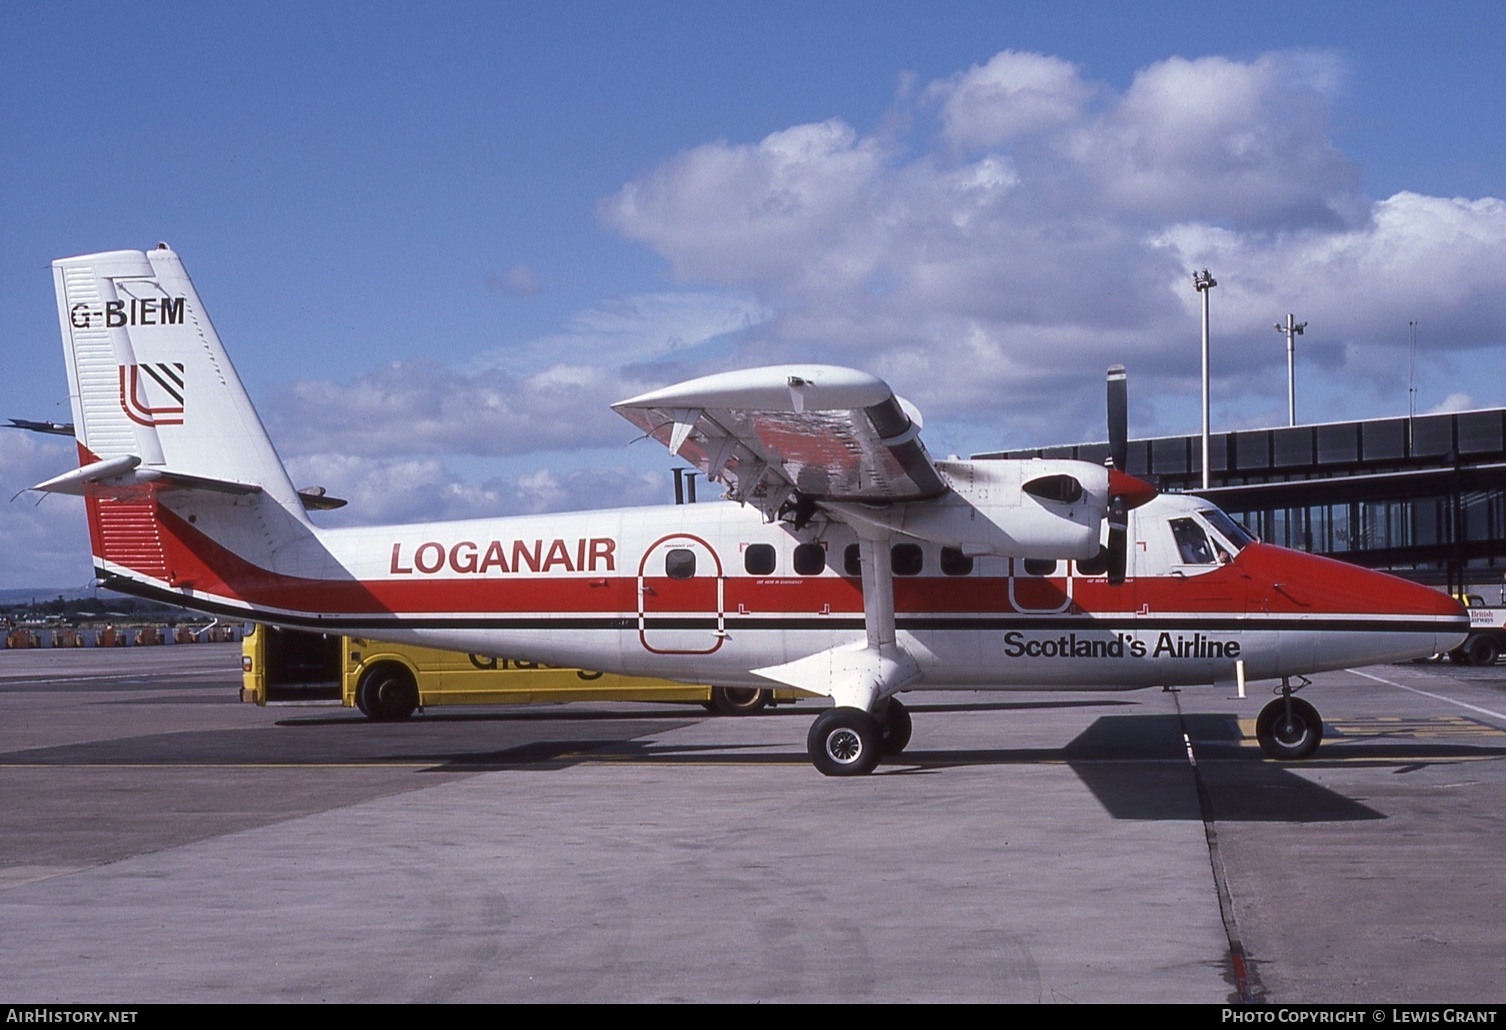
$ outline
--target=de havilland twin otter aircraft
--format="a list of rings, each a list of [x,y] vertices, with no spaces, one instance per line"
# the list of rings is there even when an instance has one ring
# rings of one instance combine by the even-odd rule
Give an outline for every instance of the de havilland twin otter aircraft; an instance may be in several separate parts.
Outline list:
[[[1305,673],[1447,652],[1466,637],[1466,614],[1445,594],[1395,578],[1259,542],[1216,507],[1196,497],[1165,495],[1123,472],[1126,443],[1123,368],[1109,371],[1110,465],[1068,460],[933,460],[920,441],[921,416],[877,377],[845,368],[794,364],[713,375],[642,394],[613,406],[636,427],[725,487],[732,502],[331,530],[313,524],[307,510],[340,503],[292,485],[177,255],[160,243],[155,250],[102,253],[54,261],[55,285],[81,466],[33,489],[84,496],[97,577],[109,588],[238,619],[623,673],[744,687],[787,685],[833,699],[808,732],[809,758],[826,775],[862,775],[909,743],[912,722],[897,693],[930,688],[1108,690],[1230,682],[1238,676],[1281,683],[1256,723],[1267,755],[1300,759],[1318,746],[1323,723],[1290,684]],[[372,712],[412,711],[412,684],[381,678],[363,685],[363,701]]]

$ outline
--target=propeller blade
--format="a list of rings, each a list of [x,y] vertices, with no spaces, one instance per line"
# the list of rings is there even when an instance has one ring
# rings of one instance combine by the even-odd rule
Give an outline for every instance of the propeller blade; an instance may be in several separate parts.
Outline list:
[[[1109,436],[1109,501],[1105,516],[1108,528],[1106,552],[1108,581],[1112,584],[1122,584],[1126,578],[1128,510],[1150,501],[1158,492],[1150,484],[1125,472],[1128,454],[1127,403],[1127,376],[1124,366],[1115,364],[1107,369],[1107,425]]]
[[[1127,559],[1127,508],[1124,496],[1117,494],[1112,497],[1107,515],[1108,529],[1107,556],[1107,575],[1109,583],[1117,585],[1123,583],[1126,577]]]
[[[1107,369],[1107,423],[1112,467],[1122,472],[1127,466],[1127,375],[1123,365],[1113,365]]]

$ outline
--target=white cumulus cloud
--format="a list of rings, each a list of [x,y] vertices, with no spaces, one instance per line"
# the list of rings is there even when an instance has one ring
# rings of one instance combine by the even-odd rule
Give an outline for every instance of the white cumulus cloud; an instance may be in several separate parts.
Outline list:
[[[1158,408],[1184,406],[1197,374],[1197,304],[1190,271],[1209,266],[1217,276],[1215,394],[1233,422],[1284,406],[1284,351],[1271,326],[1289,310],[1311,323],[1302,359],[1361,376],[1374,397],[1391,389],[1407,320],[1424,319],[1437,353],[1506,343],[1506,254],[1499,198],[1365,197],[1359,170],[1332,139],[1331,108],[1347,82],[1343,61],[1328,52],[1288,51],[1253,58],[1171,58],[1146,67],[1122,91],[1087,80],[1078,67],[1053,56],[1008,52],[916,91],[912,108],[867,136],[840,119],[783,129],[755,142],[710,141],[668,158],[601,203],[606,224],[660,253],[686,288],[748,291],[770,315],[746,333],[725,365],[791,358],[857,365],[884,375],[934,417],[927,431],[970,436],[958,426],[994,424],[996,441],[1032,442],[1102,436],[1101,370],[1115,361],[1129,365],[1141,432],[1186,430]]]

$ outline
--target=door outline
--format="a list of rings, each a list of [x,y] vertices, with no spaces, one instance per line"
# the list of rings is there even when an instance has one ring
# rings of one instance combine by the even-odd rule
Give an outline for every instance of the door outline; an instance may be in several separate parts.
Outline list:
[[[724,572],[719,555],[706,539],[687,533],[673,533],[655,540],[645,551],[639,565],[637,580],[638,614],[638,633],[641,646],[650,653],[700,655],[716,652],[725,640]],[[668,617],[665,611],[657,610],[654,602],[662,595],[658,592],[672,582],[677,584],[677,592],[687,595],[692,603],[705,602],[697,607],[667,609],[680,617],[698,622],[714,620],[714,628],[709,628],[703,636],[699,627],[656,627],[650,624],[651,619]],[[656,565],[662,570],[662,561],[669,550],[687,546],[697,554],[696,573],[686,581],[671,581],[665,574],[653,575],[649,571]],[[709,558],[710,571],[703,571],[702,557]]]

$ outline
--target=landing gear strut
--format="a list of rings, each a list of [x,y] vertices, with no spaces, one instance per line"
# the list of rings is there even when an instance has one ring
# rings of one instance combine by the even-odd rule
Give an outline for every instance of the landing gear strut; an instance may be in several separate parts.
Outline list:
[[[1283,677],[1280,697],[1267,704],[1260,713],[1256,722],[1257,740],[1266,756],[1279,760],[1295,760],[1308,757],[1316,750],[1322,739],[1323,725],[1317,710],[1309,703],[1294,696],[1289,677]],[[1305,678],[1301,686],[1308,685]]]

